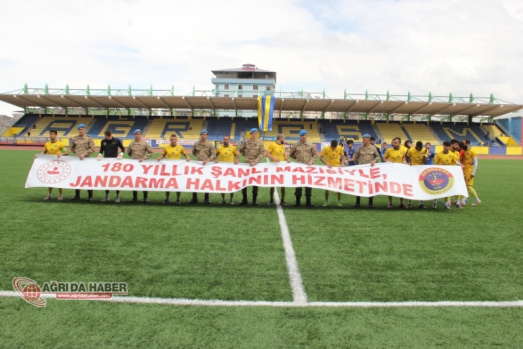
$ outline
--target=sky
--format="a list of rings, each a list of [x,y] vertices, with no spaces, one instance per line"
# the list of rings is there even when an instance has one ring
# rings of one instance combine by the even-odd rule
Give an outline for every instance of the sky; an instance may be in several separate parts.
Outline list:
[[[197,90],[212,90],[212,70],[238,68],[247,63],[255,64],[258,68],[277,72],[277,91],[289,92],[294,91],[325,92],[331,98],[343,98],[345,89],[349,94],[386,94],[428,96],[430,91],[435,96],[462,96],[489,97],[492,92],[500,100],[523,104],[523,2],[519,0],[349,0],[267,0],[263,1],[237,0],[220,1],[212,0],[173,1],[169,0],[99,0],[81,1],[59,0],[12,0],[1,4],[0,22],[0,93],[21,90],[26,83],[30,88],[58,88],[85,89],[88,84],[91,89],[127,89],[130,84],[133,89],[174,89],[175,95],[188,95],[194,86]],[[10,115],[20,108],[0,102],[0,114]]]

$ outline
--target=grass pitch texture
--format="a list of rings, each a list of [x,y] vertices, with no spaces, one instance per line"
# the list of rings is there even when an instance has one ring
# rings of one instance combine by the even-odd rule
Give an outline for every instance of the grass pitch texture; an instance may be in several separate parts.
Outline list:
[[[128,282],[130,296],[146,297],[290,302],[292,298],[277,214],[274,206],[268,206],[268,189],[260,188],[259,207],[219,205],[220,195],[211,195],[212,205],[188,205],[191,194],[182,194],[182,205],[163,205],[164,193],[149,193],[149,204],[130,204],[131,192],[122,192],[120,204],[99,202],[106,194],[96,190],[94,203],[86,203],[87,193],[82,191],[82,202],[71,202],[73,190],[64,190],[64,202],[58,202],[55,188],[52,202],[43,202],[47,188],[23,189],[35,151],[1,151],[0,252],[0,290],[13,291],[11,281],[16,276],[30,277],[39,283],[52,280],[69,282],[114,281]],[[316,302],[508,301],[523,299],[523,236],[520,195],[523,191],[523,162],[515,160],[480,160],[475,187],[483,202],[477,207],[467,206],[463,209],[412,210],[386,209],[387,197],[377,197],[374,210],[365,209],[367,199],[362,197],[362,209],[353,209],[354,197],[342,195],[343,209],[334,205],[335,195],[331,194],[331,207],[323,208],[323,191],[313,191],[314,208],[283,208],[308,300]],[[47,308],[39,309],[18,298],[1,297],[0,302],[0,347],[333,347],[523,347],[523,308],[386,308],[382,309],[342,308],[210,307],[103,303],[94,301],[64,301],[48,299]],[[293,190],[287,189],[286,202],[294,203]],[[235,202],[240,202],[241,194],[237,192]]]

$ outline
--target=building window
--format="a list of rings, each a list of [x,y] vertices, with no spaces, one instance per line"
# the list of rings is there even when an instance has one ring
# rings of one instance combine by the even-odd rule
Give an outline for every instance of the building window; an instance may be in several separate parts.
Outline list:
[[[267,86],[266,89],[268,91],[272,90],[271,89],[270,86]]]
[[[253,98],[258,98],[258,95],[253,95]]]
[[[227,90],[229,89],[229,84],[224,84],[224,89]]]
[[[224,97],[229,97],[229,94],[225,94]]]
[[[242,95],[238,95],[238,98],[242,98],[244,96]]]
[[[258,89],[258,85],[253,85],[253,90],[257,91]]]
[[[243,88],[242,84],[239,84],[238,87],[239,91],[240,90]]]

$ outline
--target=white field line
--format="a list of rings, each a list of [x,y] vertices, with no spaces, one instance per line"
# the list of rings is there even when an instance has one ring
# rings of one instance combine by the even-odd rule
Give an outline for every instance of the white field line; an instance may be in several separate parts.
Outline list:
[[[280,200],[276,187],[274,191],[274,196],[281,232],[285,254],[286,261],[293,297],[294,303],[301,304],[307,303],[307,295],[304,288],[295,253],[292,243],[291,238],[282,207],[280,204]]]
[[[289,307],[294,308],[317,307],[354,308],[399,308],[434,307],[455,307],[459,308],[468,307],[499,308],[508,308],[523,307],[523,300],[511,301],[476,301],[468,302],[450,301],[428,302],[418,302],[414,301],[404,302],[302,302],[304,303],[292,302],[260,301],[238,301],[208,300],[173,298],[159,298],[116,296],[110,299],[92,299],[88,301],[93,301],[119,303],[154,304],[180,306],[208,306],[231,307]],[[0,291],[0,297],[20,297],[18,293],[14,291]],[[57,298],[53,294],[46,294],[41,297],[50,299]]]

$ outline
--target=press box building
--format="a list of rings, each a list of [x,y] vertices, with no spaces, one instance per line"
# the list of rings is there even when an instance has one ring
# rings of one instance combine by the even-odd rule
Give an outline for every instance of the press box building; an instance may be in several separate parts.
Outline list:
[[[240,68],[213,70],[214,78],[211,80],[214,85],[214,95],[218,97],[243,98],[257,98],[266,94],[273,95],[275,91],[276,79],[276,71],[271,71],[258,69],[254,64],[245,64]],[[217,110],[217,116],[234,117],[257,117],[257,111],[233,110]]]

